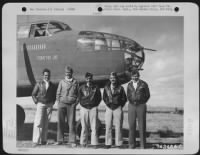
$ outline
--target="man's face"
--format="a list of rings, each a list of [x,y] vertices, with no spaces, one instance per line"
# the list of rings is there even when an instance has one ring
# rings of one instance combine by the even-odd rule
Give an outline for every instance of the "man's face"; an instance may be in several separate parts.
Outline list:
[[[67,77],[69,79],[73,78],[72,77],[72,72],[65,72],[65,77]]]
[[[137,74],[135,74],[131,76],[132,80],[135,82],[137,82],[139,79],[139,75]]]
[[[93,77],[92,76],[88,76],[87,78],[86,76],[86,82],[87,84],[91,84],[93,80]]]
[[[110,79],[111,84],[116,84],[117,80],[116,76],[112,76],[111,74]]]
[[[50,79],[50,73],[48,72],[44,72],[43,75],[43,79],[47,81],[51,80]]]

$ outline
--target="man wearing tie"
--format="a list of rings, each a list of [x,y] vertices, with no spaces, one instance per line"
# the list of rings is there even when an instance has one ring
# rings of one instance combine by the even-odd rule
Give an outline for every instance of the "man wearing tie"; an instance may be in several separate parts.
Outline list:
[[[134,148],[136,147],[136,117],[138,120],[139,129],[140,141],[140,148],[143,149],[145,148],[146,138],[146,103],[150,97],[150,94],[149,89],[147,83],[142,80],[139,79],[140,75],[138,71],[136,70],[132,72],[132,77],[131,75],[132,80],[128,83],[127,90],[127,97],[129,102],[128,107],[128,112],[129,132],[129,148],[133,149]]]
[[[33,90],[32,95],[33,100],[37,107],[34,123],[33,132],[33,145],[35,146],[41,144],[41,145],[45,145],[47,142],[48,124],[52,111],[52,107],[55,101],[56,96],[54,95],[56,94],[55,91],[56,89],[52,82],[50,82],[50,70],[48,69],[44,69],[43,72],[43,79],[36,83],[36,84]]]

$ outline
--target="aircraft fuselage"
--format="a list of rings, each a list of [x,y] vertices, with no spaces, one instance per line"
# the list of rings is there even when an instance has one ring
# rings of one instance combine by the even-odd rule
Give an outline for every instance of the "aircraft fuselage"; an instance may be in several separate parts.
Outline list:
[[[74,71],[74,76],[81,84],[84,80],[84,76],[86,72],[90,72],[94,74],[94,80],[101,88],[109,78],[110,72],[116,72],[119,74],[122,84],[130,80],[129,73],[127,69],[127,64],[126,60],[125,55],[127,51],[126,46],[129,45],[140,46],[136,42],[132,42],[126,38],[117,35],[99,32],[85,31],[76,31],[72,30],[66,26],[61,23],[53,21],[44,21],[36,23],[32,23],[24,28],[24,35],[22,30],[18,38],[17,43],[17,96],[30,96],[33,87],[36,81],[40,79],[42,74],[42,70],[46,68],[50,69],[51,73],[51,81],[57,84],[60,80],[64,78],[64,69],[66,65],[71,66]],[[135,64],[139,67],[143,64],[144,60],[142,59],[138,59],[139,64]],[[44,32],[41,36],[35,32],[40,30],[44,30]],[[60,28],[61,30],[57,32],[56,30]],[[141,49],[141,53],[144,54],[142,50]]]

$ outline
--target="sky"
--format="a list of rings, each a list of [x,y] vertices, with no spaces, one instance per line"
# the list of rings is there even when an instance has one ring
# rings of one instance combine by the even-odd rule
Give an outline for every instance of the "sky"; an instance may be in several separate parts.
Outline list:
[[[124,36],[134,40],[143,46],[149,48],[157,50],[157,52],[145,51],[145,62],[143,66],[144,71],[141,71],[141,79],[147,82],[149,86],[151,94],[151,97],[147,105],[156,106],[183,107],[184,83],[184,51],[183,47],[184,27],[183,23],[184,23],[183,17],[177,16],[170,17],[164,16],[18,16],[18,23],[26,22],[30,22],[40,20],[52,19],[61,21],[69,25],[72,29],[79,30],[90,30],[103,32],[112,33]]]

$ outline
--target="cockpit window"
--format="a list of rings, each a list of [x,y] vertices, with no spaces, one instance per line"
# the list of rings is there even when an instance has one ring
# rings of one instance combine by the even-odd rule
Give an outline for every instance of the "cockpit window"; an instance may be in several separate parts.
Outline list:
[[[96,38],[95,41],[95,49],[96,51],[101,50],[106,51],[107,50],[107,46],[106,42],[104,38]]]
[[[40,23],[38,24],[32,24],[31,27],[29,35],[30,38],[34,37],[38,37],[47,36],[47,31],[46,31],[48,23]]]
[[[77,41],[77,48],[82,52],[86,51],[90,52],[94,51],[94,44],[95,44],[93,39],[88,38],[84,37],[80,37]]]
[[[88,52],[93,51],[107,51],[107,43],[105,38],[103,34],[101,33],[94,32],[88,31],[81,31],[79,34],[79,39],[77,41],[77,48],[81,51],[87,51],[85,52],[90,51]]]
[[[104,36],[106,40],[108,48],[108,50],[115,51],[119,51],[121,47],[120,44],[121,46],[120,42],[120,38],[115,35],[109,34],[104,34]]]
[[[48,26],[48,31],[50,34],[54,34],[62,31],[68,30],[68,31],[72,29],[66,24],[58,22],[50,22]]]
[[[30,30],[29,36],[30,38],[37,37],[50,36],[56,33],[67,30],[71,30],[71,28],[66,24],[59,22],[52,22],[48,23],[44,23],[32,24]]]
[[[80,51],[87,51],[85,52],[92,51],[113,51],[117,52],[122,51],[128,51],[136,53],[141,50],[141,48],[139,44],[138,44],[134,41],[129,39],[122,36],[117,36],[119,35],[105,33],[101,32],[86,31],[82,31],[79,33],[79,37],[77,40],[77,47],[79,50]]]
[[[119,50],[120,48],[120,44],[119,40],[112,40],[112,50]]]

